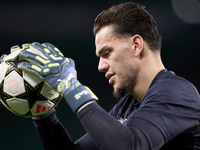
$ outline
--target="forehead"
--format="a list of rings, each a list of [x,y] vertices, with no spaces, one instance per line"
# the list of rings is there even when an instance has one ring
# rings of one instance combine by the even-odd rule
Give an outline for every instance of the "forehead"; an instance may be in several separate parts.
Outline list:
[[[118,38],[114,35],[113,31],[113,27],[111,26],[108,26],[104,27],[97,33],[95,37],[96,53],[96,54],[100,53],[98,52],[105,47],[106,47],[110,46],[112,42],[116,40]]]

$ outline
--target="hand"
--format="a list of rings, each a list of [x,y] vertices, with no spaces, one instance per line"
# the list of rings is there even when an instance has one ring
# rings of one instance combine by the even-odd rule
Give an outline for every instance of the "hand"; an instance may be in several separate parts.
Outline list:
[[[0,63],[4,61],[4,60],[7,56],[8,55],[4,54],[0,57]]]
[[[17,45],[16,45],[12,47],[11,47],[10,51],[11,53],[15,51],[20,49],[21,48]],[[0,58],[0,63],[4,62],[4,61],[7,56],[7,54],[3,54]]]
[[[18,68],[23,69],[21,70],[26,69],[30,71],[34,71],[37,74],[51,86],[64,95],[65,100],[67,101],[69,105],[72,109],[74,113],[77,113],[80,107],[81,107],[85,104],[87,104],[92,101],[94,101],[98,99],[89,89],[81,84],[77,79],[77,74],[75,68],[74,62],[72,59],[66,58],[63,55],[54,45],[47,43],[45,43],[41,44],[36,42],[31,44],[27,44],[27,45],[26,49],[20,52],[19,56],[23,59],[27,61],[28,62],[23,62],[19,64],[18,63]],[[35,52],[34,53],[30,52],[30,49]],[[36,54],[38,53],[39,55]]]
[[[20,63],[18,67],[21,69],[27,69],[33,71],[46,81],[54,88],[58,91],[62,93],[64,86],[63,87],[59,86],[59,83],[62,83],[63,79],[69,76],[75,79],[75,82],[77,82],[76,77],[76,71],[74,68],[74,61],[71,59],[65,58],[61,52],[51,44],[47,43],[41,44],[36,42],[31,44],[26,44],[26,47],[22,47],[25,48],[19,55],[22,59],[29,61],[27,62]],[[64,70],[68,70],[65,73]],[[71,91],[71,89],[68,90]],[[27,63],[30,62],[32,63]]]

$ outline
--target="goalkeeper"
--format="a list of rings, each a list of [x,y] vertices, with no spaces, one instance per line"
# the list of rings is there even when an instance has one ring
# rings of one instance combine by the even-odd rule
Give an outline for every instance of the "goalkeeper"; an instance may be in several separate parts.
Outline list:
[[[174,74],[172,71],[168,71],[164,66],[161,60],[160,52],[161,48],[161,39],[155,22],[152,16],[141,6],[132,2],[127,2],[111,7],[110,9],[102,11],[96,18],[94,26],[94,30],[96,49],[96,55],[100,58],[98,67],[99,71],[105,73],[105,77],[109,79],[109,83],[114,87],[114,95],[121,98],[109,113],[99,106],[96,100],[98,99],[89,88],[81,84],[77,78],[73,60],[64,57],[59,49],[48,43],[33,43],[28,46],[30,48],[41,51],[47,58],[42,57],[24,50],[20,53],[20,57],[28,61],[20,63],[18,67],[33,71],[37,74],[50,85],[62,94],[74,113],[78,118],[87,132],[83,137],[73,142],[66,130],[59,121],[53,110],[42,116],[33,118],[42,143],[45,150],[159,150],[184,150],[182,149],[200,150],[200,96],[195,87],[187,80]]]

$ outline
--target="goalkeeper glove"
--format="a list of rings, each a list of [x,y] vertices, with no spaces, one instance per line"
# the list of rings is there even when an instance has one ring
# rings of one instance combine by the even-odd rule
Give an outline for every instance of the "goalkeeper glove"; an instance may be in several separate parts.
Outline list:
[[[20,49],[21,48],[17,45],[16,45],[12,47],[11,47],[10,51],[11,53],[15,51]],[[4,62],[4,61],[7,56],[7,54],[3,54],[0,58],[0,63]]]
[[[62,93],[65,99],[71,108],[74,113],[78,113],[79,112],[81,108],[98,99],[92,92],[88,87],[82,85],[77,79],[77,73],[75,69],[74,61],[73,60],[69,58],[65,58],[58,48],[57,48],[53,45],[49,43],[45,43],[41,44],[37,42],[31,44],[27,44],[27,49],[31,49],[35,52],[33,53],[32,53],[26,49],[21,51],[19,55],[22,59],[27,60],[27,62],[23,62],[19,64],[18,63],[18,68],[33,71],[37,74],[52,87],[56,89],[58,92]],[[37,55],[36,53],[41,54],[41,53],[44,55]]]

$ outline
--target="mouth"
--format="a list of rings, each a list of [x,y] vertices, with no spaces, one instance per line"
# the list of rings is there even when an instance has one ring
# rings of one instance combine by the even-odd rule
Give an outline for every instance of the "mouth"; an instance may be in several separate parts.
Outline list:
[[[106,73],[105,77],[108,79],[109,79],[109,84],[112,84],[113,86],[113,83],[115,75],[114,73],[108,73],[110,72]]]

